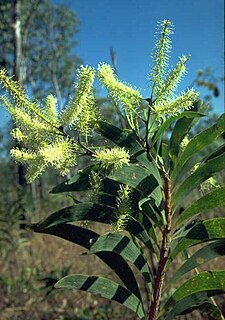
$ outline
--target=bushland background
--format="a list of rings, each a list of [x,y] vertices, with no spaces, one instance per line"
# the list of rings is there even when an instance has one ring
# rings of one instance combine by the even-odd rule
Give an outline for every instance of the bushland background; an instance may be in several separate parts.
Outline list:
[[[191,44],[195,38],[194,53],[205,41],[207,24],[209,29],[208,37],[208,53],[203,46],[190,67],[190,72],[187,81],[188,85],[196,87],[200,92],[208,117],[195,128],[195,132],[213,123],[222,111],[223,94],[222,46],[218,44],[218,33],[221,38],[221,30],[223,6],[222,1],[218,0],[212,10],[207,1],[198,1],[203,4],[199,13],[199,30],[194,34],[190,26],[196,23],[196,10],[192,11],[191,5],[193,1],[189,1],[190,10],[186,12],[187,20],[189,12],[193,12],[192,21],[180,23],[185,14],[176,0],[169,7],[164,0],[157,4],[153,1],[116,1],[94,1],[86,0],[73,5],[73,1],[65,1],[61,5],[59,1],[41,0],[18,0],[2,1],[0,3],[0,68],[6,68],[14,79],[20,81],[30,95],[42,101],[50,92],[57,98],[59,111],[63,109],[73,91],[73,83],[76,78],[76,71],[80,64],[96,64],[96,61],[104,61],[112,63],[118,72],[129,82],[142,86],[148,70],[142,71],[144,67],[148,68],[147,59],[149,59],[156,20],[169,17],[164,15],[168,11],[178,23],[183,29],[178,34],[175,50],[183,43],[192,50]],[[54,195],[48,194],[52,187],[64,180],[51,170],[28,186],[24,177],[25,168],[17,165],[10,159],[9,152],[14,143],[9,133],[14,124],[0,106],[0,257],[0,320],[49,320],[122,319],[135,319],[134,315],[115,304],[85,293],[54,290],[54,283],[61,277],[70,273],[83,273],[110,276],[110,271],[94,257],[80,255],[84,250],[65,241],[51,236],[32,233],[24,230],[24,224],[37,221],[60,208],[73,204],[70,195]],[[104,117],[118,125],[114,107],[101,88],[97,86],[96,91],[97,100],[103,111]],[[146,10],[153,18],[148,21],[143,20]],[[96,230],[104,232],[104,226],[95,225]],[[202,319],[199,313],[193,313],[193,319]],[[203,39],[197,38],[202,27]],[[224,261],[217,261],[222,266]],[[206,21],[207,15],[212,19]],[[76,167],[70,175],[77,171]],[[134,38],[137,32],[139,38]],[[132,30],[128,36],[128,29]],[[225,307],[225,300],[221,304]],[[183,7],[187,6],[186,0]],[[102,40],[98,37],[101,33]],[[148,37],[150,39],[146,47]],[[211,24],[214,29],[210,29]]]

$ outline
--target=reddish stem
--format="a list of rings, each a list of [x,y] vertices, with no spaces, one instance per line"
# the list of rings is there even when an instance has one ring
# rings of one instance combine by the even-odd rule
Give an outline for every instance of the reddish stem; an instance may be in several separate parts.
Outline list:
[[[151,307],[149,311],[148,320],[156,320],[158,314],[160,301],[165,275],[165,269],[166,263],[168,259],[169,253],[169,247],[171,239],[171,182],[169,177],[164,171],[164,188],[165,204],[165,208],[166,224],[164,228],[163,235],[162,243],[161,247],[160,254],[156,276],[154,284]]]

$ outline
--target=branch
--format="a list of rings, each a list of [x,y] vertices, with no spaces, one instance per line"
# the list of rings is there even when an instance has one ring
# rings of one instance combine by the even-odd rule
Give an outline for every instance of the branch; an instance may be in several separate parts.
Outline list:
[[[165,171],[163,172],[164,178],[164,188],[165,204],[165,208],[166,224],[164,228],[163,235],[162,244],[160,252],[160,256],[158,264],[158,268],[155,279],[153,292],[152,303],[149,312],[148,320],[156,320],[157,318],[162,290],[163,285],[165,276],[165,267],[168,259],[169,253],[169,248],[171,240],[171,186],[171,182],[169,177]]]

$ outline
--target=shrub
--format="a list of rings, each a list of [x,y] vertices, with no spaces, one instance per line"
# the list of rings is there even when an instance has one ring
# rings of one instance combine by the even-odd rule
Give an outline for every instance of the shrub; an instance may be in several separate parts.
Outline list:
[[[10,96],[1,97],[2,102],[12,116],[17,126],[12,132],[13,137],[23,143],[24,147],[11,149],[11,154],[18,162],[28,165],[27,178],[30,182],[37,177],[48,167],[54,167],[62,174],[66,174],[77,162],[79,157],[86,156],[90,158],[90,165],[79,171],[72,178],[53,188],[52,193],[73,192],[74,205],[55,212],[41,222],[30,225],[27,229],[60,237],[86,248],[88,254],[94,254],[110,267],[120,279],[119,283],[104,277],[78,274],[67,275],[56,283],[56,288],[80,289],[116,301],[135,312],[138,318],[152,320],[161,318],[169,320],[197,309],[208,314],[215,319],[224,319],[213,297],[225,292],[225,270],[212,270],[199,272],[197,268],[204,263],[225,254],[225,218],[199,219],[200,214],[216,208],[223,208],[225,204],[225,187],[217,184],[214,176],[225,169],[225,144],[220,139],[225,131],[225,114],[221,114],[215,124],[189,139],[188,135],[192,127],[203,115],[199,109],[200,104],[198,94],[191,88],[177,96],[175,90],[180,80],[186,72],[186,66],[189,56],[182,56],[172,71],[167,72],[168,58],[171,47],[170,35],[174,32],[170,20],[164,20],[159,25],[159,35],[153,56],[153,64],[149,79],[151,83],[150,97],[145,99],[137,89],[120,81],[110,66],[104,63],[99,65],[97,71],[90,67],[81,67],[75,87],[75,93],[66,109],[62,113],[57,113],[56,102],[53,96],[48,96],[44,107],[27,98],[20,86],[9,78],[4,70],[0,72],[0,79]],[[126,128],[119,128],[103,120],[93,94],[93,83],[96,75],[108,91],[109,95],[127,126]],[[93,221],[109,225],[109,232],[100,235],[90,229],[91,225],[87,224],[79,225],[69,224],[78,221]],[[82,202],[75,197],[80,191],[89,193],[89,201]],[[182,252],[185,257],[178,270],[174,270],[174,262]],[[137,279],[137,271],[142,275],[146,290],[140,290],[141,283]],[[182,282],[181,278],[192,270],[197,273]],[[106,139],[105,146],[98,146],[98,135]],[[202,152],[209,146],[214,146],[212,152],[206,156]],[[194,253],[188,249],[199,244],[203,245]],[[95,144],[89,142],[91,135],[97,138]],[[168,135],[167,128],[172,128],[172,133]],[[194,198],[187,203],[187,196]],[[198,193],[199,190],[204,190],[204,194]],[[137,268],[136,273],[130,264]],[[173,284],[179,279],[179,285]],[[167,290],[169,286],[175,290]]]

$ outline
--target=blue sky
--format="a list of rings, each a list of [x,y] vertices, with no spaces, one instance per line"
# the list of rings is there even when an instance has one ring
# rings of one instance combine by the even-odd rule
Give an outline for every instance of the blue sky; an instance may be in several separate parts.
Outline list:
[[[75,1],[69,0],[55,0],[54,3],[62,3],[75,11],[80,19],[80,31],[77,37],[79,44],[75,51],[82,57],[84,63],[96,67],[99,62],[111,62],[109,50],[111,46],[116,51],[118,72],[120,79],[144,89],[143,94],[147,96],[149,92],[148,85],[146,77],[149,71],[150,57],[154,43],[155,28],[158,20],[169,19],[175,24],[175,32],[172,38],[173,44],[173,48],[171,56],[171,65],[174,66],[177,60],[177,57],[183,54],[191,54],[191,58],[188,64],[189,72],[178,89],[182,90],[192,83],[198,70],[208,67],[212,69],[215,76],[222,77],[224,73],[224,7],[223,0],[113,0],[80,0]],[[222,113],[224,109],[224,93],[223,84],[220,82],[219,87],[221,93],[219,98],[213,100],[214,110],[219,113]]]

